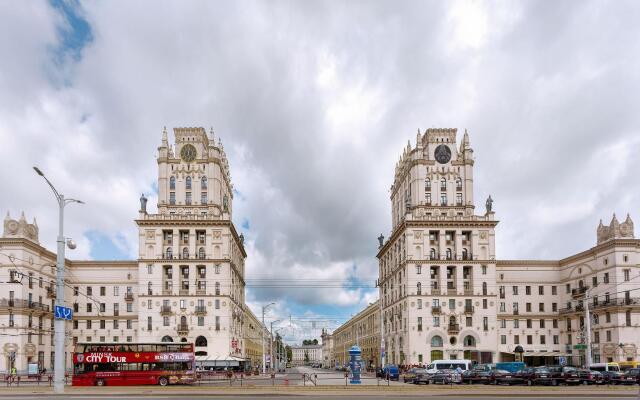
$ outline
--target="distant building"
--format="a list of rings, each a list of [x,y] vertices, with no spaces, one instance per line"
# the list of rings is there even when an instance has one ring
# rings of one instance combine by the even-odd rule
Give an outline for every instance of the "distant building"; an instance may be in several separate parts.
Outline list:
[[[311,363],[323,363],[323,347],[320,343],[319,345],[313,345],[291,346],[292,354],[292,365],[303,365]]]
[[[349,361],[349,349],[356,344],[362,349],[361,358],[365,367],[370,368],[378,366],[380,357],[380,303],[377,301],[368,306],[363,310],[333,331],[331,336],[333,340],[333,358],[338,365],[346,365]]]
[[[333,352],[334,344],[334,340],[332,335],[325,329],[323,329],[321,337],[322,343],[322,354],[323,358],[322,367],[333,368],[335,367],[335,360]]]

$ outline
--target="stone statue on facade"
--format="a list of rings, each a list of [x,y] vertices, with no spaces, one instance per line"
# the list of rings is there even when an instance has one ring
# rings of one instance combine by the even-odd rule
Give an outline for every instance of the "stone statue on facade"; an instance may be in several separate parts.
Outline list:
[[[488,213],[492,212],[492,207],[493,201],[490,195],[489,196],[488,198],[487,198],[485,206],[486,206],[486,212]]]
[[[240,243],[243,244],[244,244],[244,239],[245,239],[243,234],[240,234],[239,237]]]
[[[226,194],[223,197],[223,212],[228,212],[228,198]]]
[[[379,248],[381,248],[383,246],[384,242],[384,236],[381,234],[378,238],[379,244]]]
[[[146,213],[147,201],[149,200],[143,195],[145,194],[141,194],[140,201],[140,211]]]

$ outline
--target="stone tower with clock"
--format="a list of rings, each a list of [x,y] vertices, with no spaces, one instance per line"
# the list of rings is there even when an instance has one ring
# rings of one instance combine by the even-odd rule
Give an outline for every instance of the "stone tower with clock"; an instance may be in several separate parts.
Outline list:
[[[243,355],[244,343],[245,284],[244,267],[245,253],[242,234],[237,232],[232,221],[233,188],[227,158],[220,139],[216,142],[212,131],[208,136],[204,128],[174,128],[175,144],[170,146],[166,129],[162,132],[162,140],[158,152],[158,195],[157,214],[149,213],[146,208],[146,198],[142,197],[139,217],[136,221],[139,227],[139,330],[138,337],[140,341],[186,341],[195,343],[198,362],[204,365],[237,361]]]
[[[490,362],[496,359],[495,351],[497,347],[494,230],[497,223],[488,201],[486,213],[477,215],[473,195],[473,174],[474,156],[466,130],[458,147],[457,140],[457,129],[427,129],[424,135],[418,131],[415,148],[408,144],[397,163],[391,193],[392,232],[387,242],[382,238],[377,256],[379,260],[379,286],[382,312],[384,344],[388,363],[413,364],[426,363],[439,359],[459,358],[474,359],[480,362]]]

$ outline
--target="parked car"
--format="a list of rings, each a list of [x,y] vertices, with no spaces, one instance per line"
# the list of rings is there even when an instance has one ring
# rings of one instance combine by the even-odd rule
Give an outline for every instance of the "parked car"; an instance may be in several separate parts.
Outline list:
[[[439,370],[435,373],[429,374],[429,383],[431,384],[440,383],[445,384],[460,383],[462,382],[461,378],[461,374],[458,373],[454,370],[447,369],[443,370]]]
[[[414,384],[429,384],[429,378],[431,374],[430,374],[428,370],[424,369],[421,369],[416,372],[416,375],[413,381]]]
[[[414,383],[418,373],[426,370],[419,368],[411,368],[403,374],[403,382],[406,383]]]
[[[515,380],[519,380],[524,383],[530,386],[534,385],[543,384],[547,384],[551,383],[551,372],[545,367],[526,367],[519,371],[514,375]]]
[[[381,374],[381,378],[386,379],[399,381],[400,376],[399,369],[397,365],[387,365],[382,369]]]
[[[479,384],[477,383],[487,384],[491,382],[491,377],[492,371],[484,368],[474,368],[470,370],[463,371],[461,375],[461,382],[467,384]]]
[[[553,365],[546,368],[551,372],[551,377],[550,382],[552,386],[556,386],[563,383],[569,385],[582,383],[580,377],[578,373],[578,369],[574,367],[568,366]]]
[[[630,376],[635,378],[635,383],[639,383],[640,385],[640,368],[630,368],[625,370],[625,375]]]
[[[518,374],[518,371],[514,372],[506,370],[498,369],[492,372],[492,383],[499,385],[507,385],[522,384],[523,381]]]
[[[597,371],[593,371],[586,369],[578,369],[577,371],[581,384],[597,384],[601,383],[602,379],[602,375]]]
[[[622,381],[622,375],[620,372],[616,371],[597,371],[602,375],[603,379],[603,383],[605,384],[612,385],[616,385],[621,383]]]

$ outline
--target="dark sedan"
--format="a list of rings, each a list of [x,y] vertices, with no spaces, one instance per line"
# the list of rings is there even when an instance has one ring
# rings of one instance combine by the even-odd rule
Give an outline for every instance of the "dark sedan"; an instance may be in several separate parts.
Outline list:
[[[461,378],[462,383],[469,384],[479,384],[477,383],[487,384],[491,383],[492,379],[492,371],[484,369],[470,369],[472,370],[467,370],[462,373]]]

